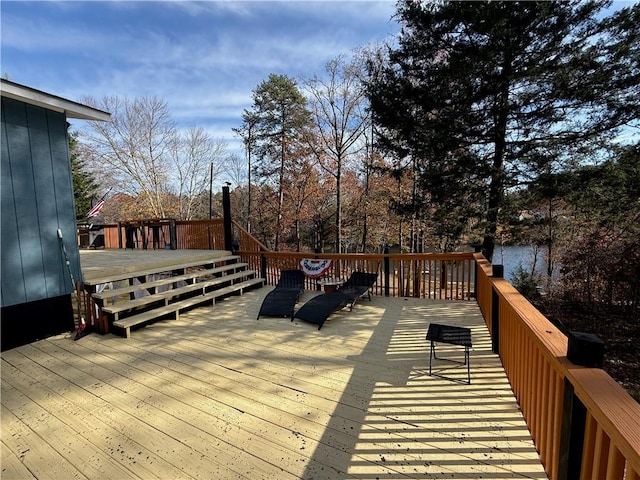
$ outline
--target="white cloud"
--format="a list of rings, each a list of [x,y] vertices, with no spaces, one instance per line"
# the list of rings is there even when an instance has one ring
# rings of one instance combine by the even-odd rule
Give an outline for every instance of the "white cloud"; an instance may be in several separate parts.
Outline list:
[[[191,2],[2,2],[2,73],[7,72],[12,80],[76,101],[86,95],[98,98],[111,95],[130,97],[157,96],[166,101],[176,120],[183,126],[200,125],[220,138],[235,142],[231,128],[240,124],[242,111],[251,105],[252,90],[271,73],[283,73],[295,78],[322,74],[326,61],[372,41],[380,41],[399,28],[390,18],[394,11],[394,2],[344,1],[305,2],[219,1]]]

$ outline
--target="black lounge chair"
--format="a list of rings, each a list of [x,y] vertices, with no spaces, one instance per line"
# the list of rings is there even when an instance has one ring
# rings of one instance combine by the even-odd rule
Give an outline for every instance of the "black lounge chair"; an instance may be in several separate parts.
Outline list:
[[[356,301],[366,295],[367,295],[371,301],[370,291],[377,279],[377,273],[353,272],[349,279],[335,292],[322,294],[315,297],[306,302],[299,310],[292,315],[292,319],[297,318],[318,325],[318,330],[320,330],[327,319],[331,314],[349,305],[351,311]]]
[[[376,282],[379,274],[366,272],[354,271],[349,278],[337,291],[350,297],[350,310],[357,300],[365,296],[371,301],[371,296],[370,291]]]
[[[263,316],[286,317],[291,318],[294,313],[294,308],[304,287],[304,281],[305,277],[303,272],[299,270],[283,270],[275,289],[268,293],[263,300],[257,319]]]
[[[276,289],[296,289],[300,294],[304,289],[304,285],[305,277],[304,273],[300,270],[281,270],[280,278],[276,286]]]

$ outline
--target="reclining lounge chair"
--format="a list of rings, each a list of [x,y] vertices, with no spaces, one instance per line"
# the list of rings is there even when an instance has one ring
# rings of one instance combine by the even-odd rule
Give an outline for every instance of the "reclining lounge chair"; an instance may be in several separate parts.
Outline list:
[[[292,319],[297,318],[318,325],[318,330],[320,330],[327,319],[331,314],[350,304],[350,311],[357,300],[366,295],[371,301],[370,290],[377,280],[377,273],[356,272],[352,273],[349,279],[335,292],[322,294],[315,297],[306,302],[295,314],[292,314]]]
[[[338,289],[338,291],[350,297],[350,310],[357,300],[365,296],[371,301],[371,295],[370,293],[371,289],[375,284],[377,280],[378,274],[365,272],[356,271],[351,274],[349,279]]]
[[[261,316],[288,317],[292,317],[294,313],[294,308],[304,287],[304,283],[305,277],[303,272],[299,270],[282,270],[280,278],[274,290],[268,293],[263,300],[257,319]]]

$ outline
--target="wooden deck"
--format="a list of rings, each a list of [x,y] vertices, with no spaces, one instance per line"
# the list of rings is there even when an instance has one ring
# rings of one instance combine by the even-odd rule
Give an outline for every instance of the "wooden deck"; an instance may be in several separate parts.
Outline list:
[[[314,325],[277,318],[256,318],[261,301],[269,287],[183,314],[179,320],[157,322],[135,332],[131,339],[93,334],[74,342],[63,335],[2,353],[2,478],[74,479],[185,478],[220,479],[407,479],[411,478],[498,479],[546,479],[545,474],[497,356],[492,353],[489,335],[475,303],[377,297],[359,302],[351,313],[347,310],[334,315],[319,332]],[[466,385],[465,366],[442,361],[434,362],[434,373],[447,377],[428,376],[429,350],[425,337],[428,323],[436,321],[472,328],[471,385]],[[462,360],[463,348],[441,345],[437,353]],[[302,301],[314,294],[306,292]]]
[[[228,256],[229,252],[221,250],[172,250],[164,249],[154,250],[132,249],[82,249],[79,254],[84,281],[90,281],[97,277],[103,277],[161,267],[169,267],[192,261],[206,260],[214,258]]]

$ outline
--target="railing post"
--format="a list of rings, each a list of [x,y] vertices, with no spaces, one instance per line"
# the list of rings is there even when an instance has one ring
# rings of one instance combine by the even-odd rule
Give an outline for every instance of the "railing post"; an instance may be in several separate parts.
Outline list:
[[[224,236],[224,249],[228,251],[233,251],[232,238],[232,229],[229,186],[222,186],[223,198],[222,197],[223,208]]]
[[[559,450],[558,480],[578,480],[581,474],[581,470],[587,410],[581,400],[575,395],[573,384],[565,377],[561,434]],[[570,331],[568,337],[567,356],[568,360],[577,365],[594,368],[602,368],[604,357],[604,344],[597,336],[587,333]]]
[[[478,299],[478,262],[475,256],[472,262],[474,273],[474,290],[472,294],[471,292],[471,298],[475,298],[477,303]]]
[[[384,260],[383,264],[384,274],[384,291],[385,297],[389,297],[390,293],[390,287],[389,283],[390,279],[390,267],[389,252],[389,248],[385,247],[383,252],[384,254]]]
[[[499,307],[499,296],[493,286],[492,289],[491,322],[492,351],[499,356],[500,352],[499,331],[500,316]],[[493,278],[502,278],[504,273],[503,265],[493,265],[492,272]]]
[[[567,358],[574,364],[594,368],[603,368],[604,360],[604,342],[597,336],[589,333],[573,331],[568,331],[568,343]]]
[[[413,262],[413,267],[414,272],[413,279],[413,297],[418,298],[420,297],[421,279],[421,275],[420,262],[417,260]]]
[[[176,220],[172,218],[169,222],[169,230],[170,244],[170,248],[171,250],[175,250],[178,248],[177,243],[177,229]]]
[[[564,390],[561,435],[559,449],[558,480],[579,480],[581,472],[582,458],[586,419],[586,409],[584,405],[575,394],[573,386],[569,380],[565,378],[564,383]]]
[[[263,278],[266,283],[267,277],[267,260],[263,250],[261,248],[260,252],[261,266],[261,278]]]

